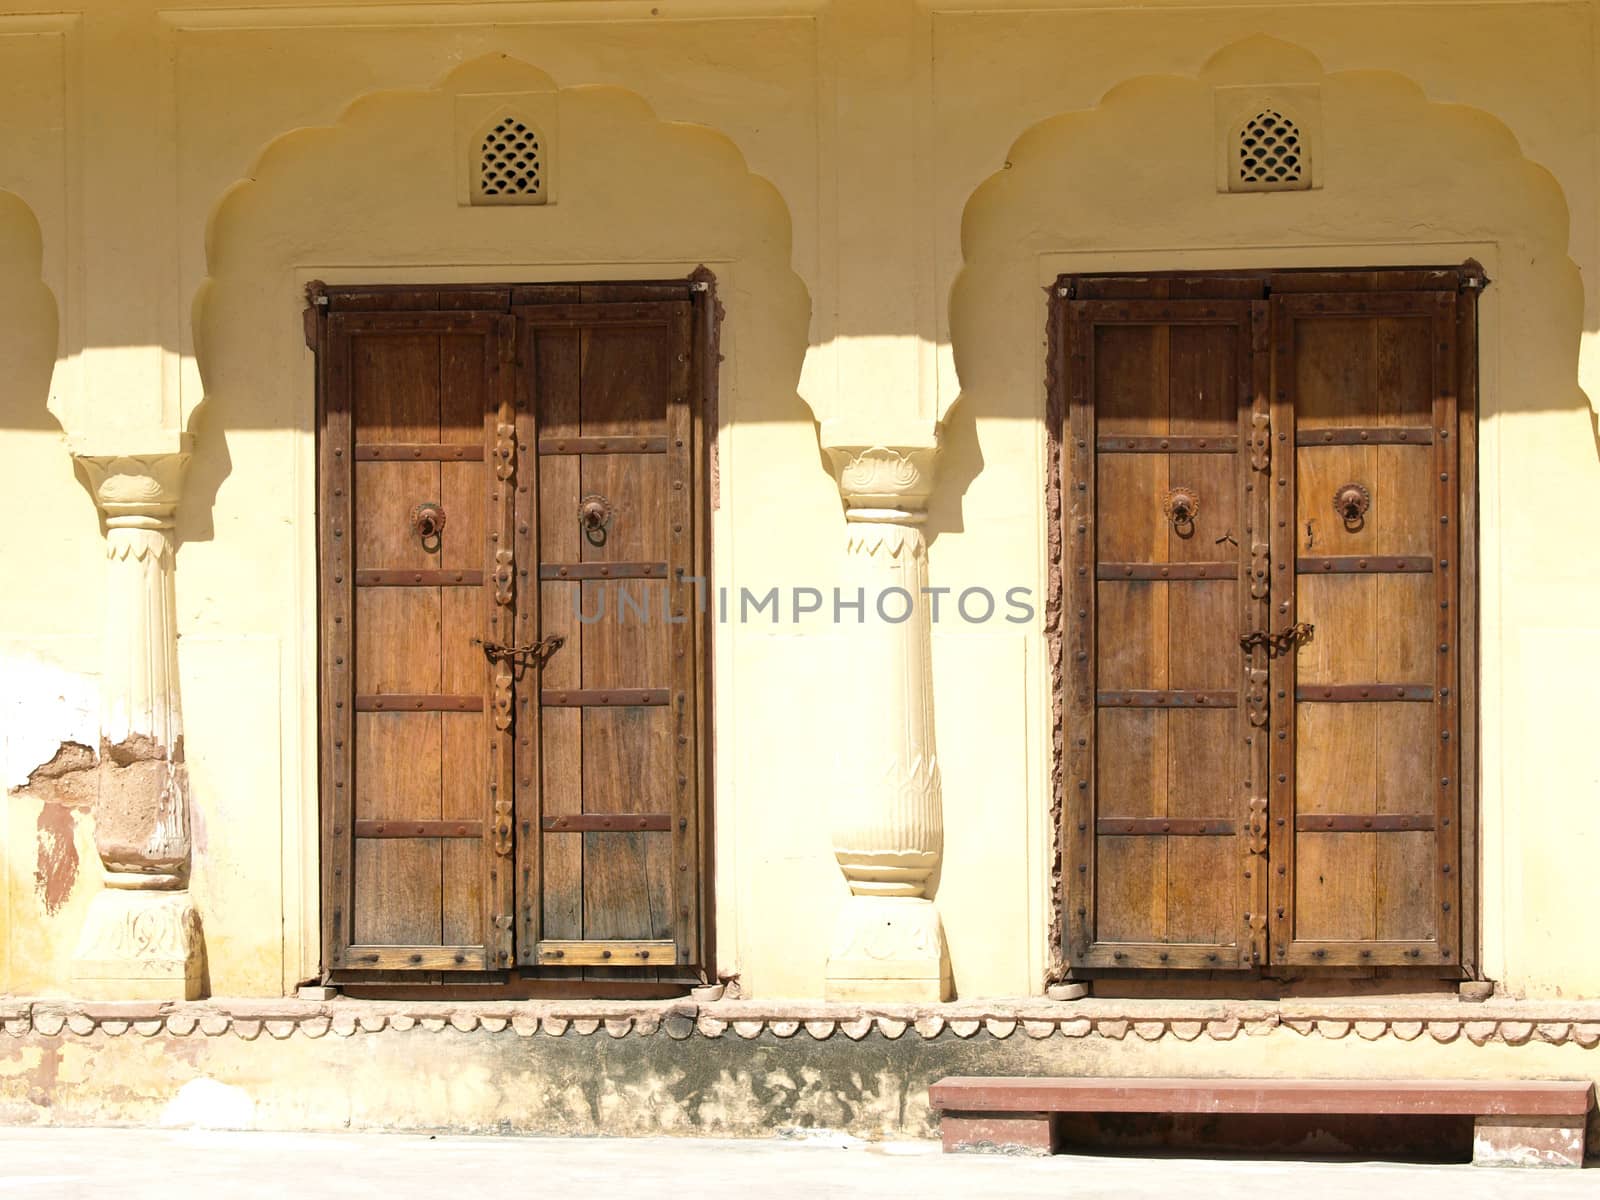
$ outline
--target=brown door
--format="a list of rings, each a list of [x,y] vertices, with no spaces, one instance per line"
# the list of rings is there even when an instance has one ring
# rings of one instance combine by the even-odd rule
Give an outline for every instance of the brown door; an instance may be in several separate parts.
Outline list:
[[[540,686],[523,690],[519,714],[536,734],[523,744],[520,772],[540,785],[519,789],[519,881],[526,881],[520,904],[518,961],[553,968],[657,967],[698,962],[696,619],[694,536],[693,410],[690,403],[692,314],[688,300],[560,305],[519,309],[528,410],[521,442],[537,445],[537,484],[526,516],[519,516],[519,553],[538,566],[538,599],[520,612],[528,638],[561,638]]]
[[[325,290],[314,330],[319,355],[325,955],[331,971],[532,971],[538,974],[671,977],[702,963],[703,622],[692,577],[703,575],[704,482],[696,328],[707,307],[685,283],[622,287]]]
[[[1456,966],[1460,960],[1459,580],[1456,364],[1455,294],[1400,292],[1385,295],[1283,295],[1273,297],[1274,430],[1283,437],[1272,497],[1280,517],[1294,517],[1278,530],[1272,595],[1275,620],[1310,627],[1294,654],[1279,656],[1273,669],[1273,809],[1285,819],[1274,832],[1271,958],[1274,965]]]
[[[1057,379],[1064,382],[1063,834],[1067,952],[1073,970],[1160,969],[1299,971],[1321,967],[1419,967],[1453,975],[1462,971],[1462,862],[1472,844],[1462,819],[1471,751],[1462,738],[1471,590],[1457,547],[1473,510],[1460,478],[1460,443],[1471,427],[1458,402],[1460,378],[1471,375],[1472,300],[1456,271],[1064,279],[1074,296],[1057,305]]]
[[[323,335],[321,486],[323,686],[323,792],[329,861],[325,864],[324,915],[330,966],[335,969],[483,970],[510,964],[509,763],[512,747],[509,713],[496,707],[496,676],[477,642],[510,636],[508,596],[495,559],[509,532],[511,502],[493,460],[497,427],[512,417],[511,319],[495,314],[333,313]]]

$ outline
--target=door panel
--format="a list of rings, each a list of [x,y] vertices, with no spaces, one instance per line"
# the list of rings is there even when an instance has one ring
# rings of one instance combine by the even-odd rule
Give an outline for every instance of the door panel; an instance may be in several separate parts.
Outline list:
[[[538,451],[539,613],[534,638],[563,637],[535,697],[540,787],[519,789],[523,828],[530,831],[520,874],[531,882],[524,895],[519,961],[560,972],[582,967],[591,978],[693,963],[698,959],[697,641],[692,585],[675,581],[695,574],[690,379],[692,312],[687,301],[543,306],[518,310],[524,326],[523,373]]]
[[[506,794],[497,764],[510,755],[510,731],[495,715],[494,679],[473,639],[497,636],[505,606],[497,602],[495,544],[510,511],[484,441],[486,430],[510,410],[509,322],[497,314],[338,314],[327,317],[321,334],[323,423],[319,466],[322,519],[324,797],[327,814],[324,916],[330,966],[336,969],[485,970],[509,962],[510,877],[497,864],[505,838],[496,836],[497,796]],[[428,505],[440,514],[430,534],[417,521]]]
[[[1245,733],[1249,722],[1241,621],[1259,622],[1248,566],[1256,494],[1245,490],[1254,395],[1252,347],[1257,316],[1250,303],[1081,303],[1067,329],[1072,400],[1069,505],[1069,793],[1076,798],[1071,826],[1083,897],[1069,923],[1073,963],[1095,967],[1181,967],[1235,969],[1253,962],[1256,878],[1249,842],[1256,745]]]
[[[1069,281],[1082,299],[1059,304],[1052,334],[1064,411],[1063,819],[1067,951],[1073,970],[1257,968],[1266,973],[1405,966],[1457,975],[1464,965],[1462,888],[1470,831],[1471,727],[1461,718],[1473,607],[1461,528],[1474,509],[1460,497],[1473,433],[1457,398],[1457,374],[1472,380],[1472,270],[1083,279]]]
[[[1275,812],[1291,816],[1271,848],[1276,871],[1271,961],[1283,965],[1451,965],[1459,961],[1459,744],[1454,697],[1458,694],[1456,497],[1455,295],[1402,292],[1380,295],[1274,297],[1275,427],[1296,445],[1292,474],[1285,470],[1282,503],[1294,505],[1297,542],[1293,574],[1275,571],[1274,609],[1313,628],[1308,637],[1276,664],[1274,720],[1296,734],[1281,746]]]

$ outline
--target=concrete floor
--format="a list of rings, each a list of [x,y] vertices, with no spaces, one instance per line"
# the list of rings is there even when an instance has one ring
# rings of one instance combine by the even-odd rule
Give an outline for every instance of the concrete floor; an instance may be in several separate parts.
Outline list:
[[[598,1140],[397,1135],[182,1132],[143,1130],[0,1128],[0,1197],[79,1197],[104,1193],[122,1200],[193,1197],[249,1200],[293,1194],[395,1200],[399,1197],[626,1197],[637,1200],[671,1196],[749,1197],[758,1200],[821,1196],[998,1198],[1009,1197],[1239,1197],[1287,1196],[1361,1200],[1393,1196],[1413,1200],[1503,1200],[1584,1197],[1600,1200],[1600,1171],[1502,1169],[1362,1163],[1060,1156],[1047,1160],[941,1156],[933,1145],[680,1139]]]

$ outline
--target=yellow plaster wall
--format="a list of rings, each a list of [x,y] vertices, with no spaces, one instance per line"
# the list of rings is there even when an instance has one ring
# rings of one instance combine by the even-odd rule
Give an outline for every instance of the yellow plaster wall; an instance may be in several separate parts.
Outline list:
[[[37,515],[4,533],[7,568],[27,563],[27,584],[0,589],[0,645],[94,687],[101,534],[66,447],[128,452],[175,446],[180,427],[196,437],[179,532],[177,590],[199,897],[215,992],[277,994],[316,969],[312,367],[298,324],[304,282],[676,276],[705,261],[723,282],[722,493],[714,531],[718,581],[733,586],[832,585],[844,536],[837,493],[817,448],[817,420],[847,422],[879,440],[943,415],[945,446],[928,525],[933,585],[1043,588],[1041,287],[1060,270],[1483,261],[1497,281],[1483,302],[1484,966],[1517,992],[1600,996],[1600,967],[1587,952],[1597,766],[1584,725],[1599,696],[1600,639],[1588,614],[1600,577],[1581,549],[1600,478],[1580,344],[1595,332],[1595,174],[1594,15],[1590,3],[1098,7],[868,0],[692,0],[267,7],[89,0],[83,13],[45,19],[0,0],[0,498]],[[858,683],[829,626],[721,626],[717,648],[718,915],[723,960],[755,995],[819,996],[834,913],[844,895],[825,827],[832,699]],[[1049,668],[1039,627],[943,622],[934,633],[935,704],[944,785],[946,856],[937,887],[958,991],[966,997],[1037,992],[1047,964]],[[1313,84],[1322,90],[1321,190],[1289,197],[1215,193],[1211,88],[1231,84]],[[527,211],[458,208],[454,108],[458,96],[511,90],[557,98],[557,204]],[[8,797],[0,990],[58,993],[96,868],[89,854],[73,903],[48,916],[34,898],[36,798]],[[75,728],[64,698],[41,727]]]

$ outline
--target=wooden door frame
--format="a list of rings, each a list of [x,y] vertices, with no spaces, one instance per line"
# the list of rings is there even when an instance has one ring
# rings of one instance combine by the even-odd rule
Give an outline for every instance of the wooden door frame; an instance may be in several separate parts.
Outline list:
[[[690,985],[718,978],[715,893],[714,605],[697,605],[692,627],[696,636],[697,730],[695,749],[699,788],[699,875],[696,898],[702,962],[674,969],[682,979],[568,980],[542,978],[539,969],[519,966],[484,972],[330,970],[333,936],[333,811],[329,769],[333,723],[327,680],[327,615],[338,606],[330,597],[332,548],[324,537],[324,518],[332,511],[323,462],[329,410],[321,366],[329,352],[328,319],[333,313],[499,313],[510,319],[516,309],[542,304],[622,303],[689,299],[692,311],[690,378],[694,467],[703,482],[693,489],[694,561],[707,597],[714,567],[712,514],[719,505],[718,411],[721,325],[725,314],[714,273],[703,265],[684,278],[644,280],[586,280],[532,283],[307,284],[303,317],[305,342],[316,358],[314,416],[317,512],[314,528],[316,548],[319,829],[317,852],[321,978],[354,994],[439,997],[455,994],[488,997],[545,996],[644,998],[682,994]]]
[[[1384,977],[1481,980],[1480,822],[1481,818],[1479,698],[1481,679],[1478,483],[1479,367],[1477,296],[1490,282],[1481,265],[1471,258],[1458,266],[1079,272],[1061,273],[1047,291],[1045,378],[1046,455],[1043,494],[1046,517],[1046,594],[1043,622],[1051,675],[1050,821],[1053,837],[1047,983],[1082,978],[1161,980],[1204,978],[1205,971],[1071,967],[1069,956],[1068,907],[1080,871],[1067,820],[1067,605],[1065,503],[1070,465],[1067,442],[1072,367],[1067,340],[1067,304],[1074,300],[1264,300],[1277,293],[1458,292],[1470,300],[1457,306],[1456,349],[1459,502],[1460,738],[1460,962],[1456,968],[1398,966],[1367,969]],[[1306,967],[1278,970],[1264,960],[1252,978],[1324,978],[1351,973],[1346,969]]]

